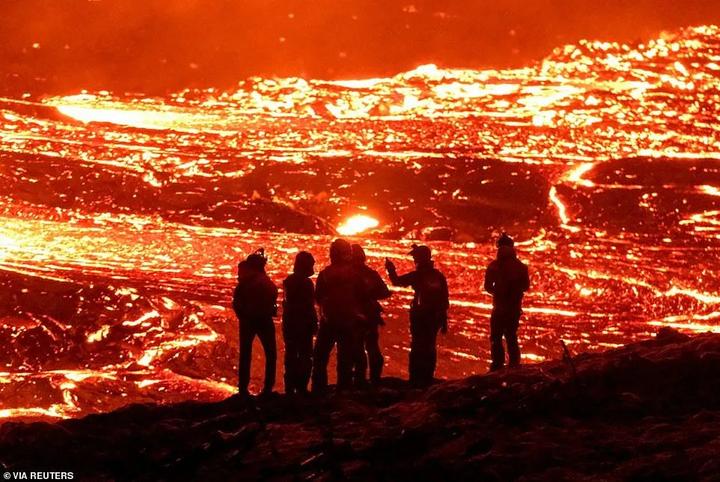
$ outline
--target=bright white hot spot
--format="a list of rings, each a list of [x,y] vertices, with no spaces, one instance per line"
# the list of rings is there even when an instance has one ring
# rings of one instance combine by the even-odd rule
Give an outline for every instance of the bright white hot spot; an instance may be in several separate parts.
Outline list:
[[[354,215],[348,218],[337,227],[337,231],[340,235],[351,236],[375,228],[379,226],[379,220],[364,214],[357,214],[359,215]]]

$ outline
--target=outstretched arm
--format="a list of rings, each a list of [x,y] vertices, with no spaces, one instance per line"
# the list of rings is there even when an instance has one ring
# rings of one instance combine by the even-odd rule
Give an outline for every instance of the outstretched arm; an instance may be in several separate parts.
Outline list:
[[[396,269],[395,265],[390,260],[386,259],[386,263],[385,264],[388,275],[391,282],[394,286],[399,286],[404,287],[411,286],[413,283],[415,275],[415,272],[407,273],[401,276],[398,275]]]
[[[395,272],[388,272],[391,282],[394,286],[405,287],[412,285],[415,277],[414,272],[407,273],[403,275],[399,275]]]

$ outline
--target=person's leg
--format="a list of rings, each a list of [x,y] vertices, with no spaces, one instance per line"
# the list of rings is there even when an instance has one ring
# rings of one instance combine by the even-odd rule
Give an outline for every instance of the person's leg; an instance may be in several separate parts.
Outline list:
[[[521,355],[517,335],[519,324],[519,319],[520,315],[518,314],[508,321],[505,331],[505,338],[507,347],[509,362],[509,366],[516,367],[520,365],[521,359]]]
[[[271,393],[275,383],[277,359],[277,351],[275,333],[275,327],[272,319],[259,321],[258,334],[265,353],[265,375],[263,393]]]
[[[409,377],[409,382],[416,385],[419,381],[419,371],[420,353],[422,345],[422,334],[418,323],[417,316],[411,313],[410,318],[410,332],[411,338],[410,342],[409,363],[408,367]]]
[[[351,332],[348,334],[352,352],[353,360],[353,365],[352,374],[353,382],[356,387],[364,387],[367,383],[367,378],[368,358],[365,350],[365,346],[364,342],[368,327],[366,320],[358,321],[358,324],[351,328]]]
[[[293,393],[297,386],[297,381],[298,377],[297,373],[298,351],[297,340],[286,329],[284,332],[284,346],[285,350],[284,357],[284,375],[285,393]]]
[[[248,395],[252,354],[252,346],[255,335],[254,327],[247,321],[240,321],[239,346],[238,382],[239,393],[242,395]]]
[[[381,377],[384,364],[384,359],[379,346],[379,327],[375,326],[366,334],[365,341],[365,348],[367,351],[370,375],[370,381],[373,383],[378,383]]]
[[[322,391],[326,389],[328,384],[327,367],[332,349],[335,343],[335,336],[333,327],[326,321],[320,323],[313,352],[312,369],[312,391]]]
[[[437,359],[437,334],[439,330],[438,325],[434,323],[428,327],[427,340],[427,354],[428,352],[426,370],[424,374],[424,383],[431,384],[434,380],[434,374],[436,369]]]
[[[494,371],[503,368],[505,361],[505,353],[502,340],[504,333],[501,317],[496,314],[498,313],[492,312],[490,319],[490,333],[491,355],[492,362],[489,370]]]
[[[304,333],[299,337],[297,347],[297,367],[296,390],[300,393],[306,393],[311,374],[312,364],[313,337],[312,330],[308,330],[307,333]]]
[[[435,345],[436,341],[437,327],[433,320],[427,317],[423,316],[417,323],[414,335],[416,356],[415,359],[415,376],[414,380],[416,385],[424,387],[432,383],[436,360],[436,349]]]
[[[354,336],[354,345],[353,349],[355,361],[354,360],[353,378],[356,386],[361,386],[365,385],[367,380],[368,360],[368,354],[366,354],[364,339],[366,335],[365,332]]]
[[[423,314],[416,314],[412,317],[411,328],[411,355],[410,380],[411,384],[422,387],[427,385],[432,382],[432,374],[434,371],[435,357],[435,339],[437,330],[432,320]]]
[[[347,322],[342,322],[337,333],[337,388],[343,389],[352,387],[353,379],[353,366],[357,359],[357,350],[354,341],[354,335],[352,327],[347,326]]]

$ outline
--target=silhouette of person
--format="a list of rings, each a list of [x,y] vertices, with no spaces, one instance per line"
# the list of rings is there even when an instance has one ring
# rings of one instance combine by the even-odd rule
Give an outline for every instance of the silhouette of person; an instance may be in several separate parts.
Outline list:
[[[384,359],[379,346],[379,327],[385,324],[381,315],[383,310],[378,300],[389,298],[391,294],[387,286],[377,271],[367,265],[365,252],[359,244],[352,244],[352,259],[360,287],[360,298],[362,317],[359,327],[361,331],[359,338],[362,345],[358,351],[358,358],[355,362],[355,385],[364,385],[366,381],[366,371],[369,363],[370,382],[376,385],[380,380],[384,363]]]
[[[316,285],[316,297],[320,310],[320,323],[313,354],[312,388],[313,392],[323,392],[327,387],[327,365],[333,348],[337,343],[337,385],[339,389],[352,387],[353,364],[357,356],[357,337],[360,314],[356,275],[351,262],[351,245],[343,239],[337,239],[330,245],[330,264],[319,273]]]
[[[434,269],[430,247],[413,245],[410,253],[415,263],[416,269],[409,273],[399,276],[394,265],[390,260],[386,259],[386,268],[392,284],[396,286],[411,286],[415,292],[410,308],[410,318],[411,348],[409,356],[409,371],[410,383],[417,386],[426,386],[432,383],[436,366],[436,342],[438,330],[447,333],[447,313],[449,306],[449,298],[447,282],[445,277],[439,270]]]
[[[312,365],[313,337],[318,328],[318,319],[315,307],[315,297],[313,281],[309,278],[314,274],[315,260],[310,252],[300,251],[295,258],[293,272],[283,282],[284,299],[283,304],[282,327],[285,349],[284,370],[285,393],[307,393],[307,386],[310,380]]]
[[[517,259],[513,240],[504,232],[497,241],[497,257],[489,265],[486,271],[484,285],[485,290],[493,296],[493,308],[490,319],[491,363],[490,371],[494,371],[503,368],[505,361],[505,351],[503,345],[503,336],[506,341],[510,368],[520,365],[520,350],[517,338],[517,332],[522,311],[521,306],[524,293],[529,289],[529,276],[527,266]]]
[[[248,391],[252,354],[252,345],[256,336],[260,339],[265,355],[265,372],[264,387],[262,393],[266,395],[272,392],[274,386],[277,354],[274,323],[273,318],[277,313],[277,303],[278,289],[264,271],[267,260],[263,249],[259,249],[248,257],[238,265],[238,283],[234,291],[233,300],[233,308],[239,321],[240,341],[239,372],[239,393],[243,396],[250,396]]]

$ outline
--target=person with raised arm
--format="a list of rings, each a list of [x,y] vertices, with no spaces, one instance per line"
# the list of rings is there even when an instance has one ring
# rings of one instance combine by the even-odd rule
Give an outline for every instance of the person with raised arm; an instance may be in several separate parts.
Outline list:
[[[438,330],[447,334],[448,326],[449,292],[446,278],[434,265],[430,248],[413,244],[410,253],[415,263],[415,270],[402,275],[398,275],[394,263],[386,258],[386,268],[392,284],[396,286],[413,287],[414,295],[410,308],[410,321],[411,347],[409,357],[409,376],[411,384],[417,386],[426,386],[433,383],[437,360],[436,346]]]

